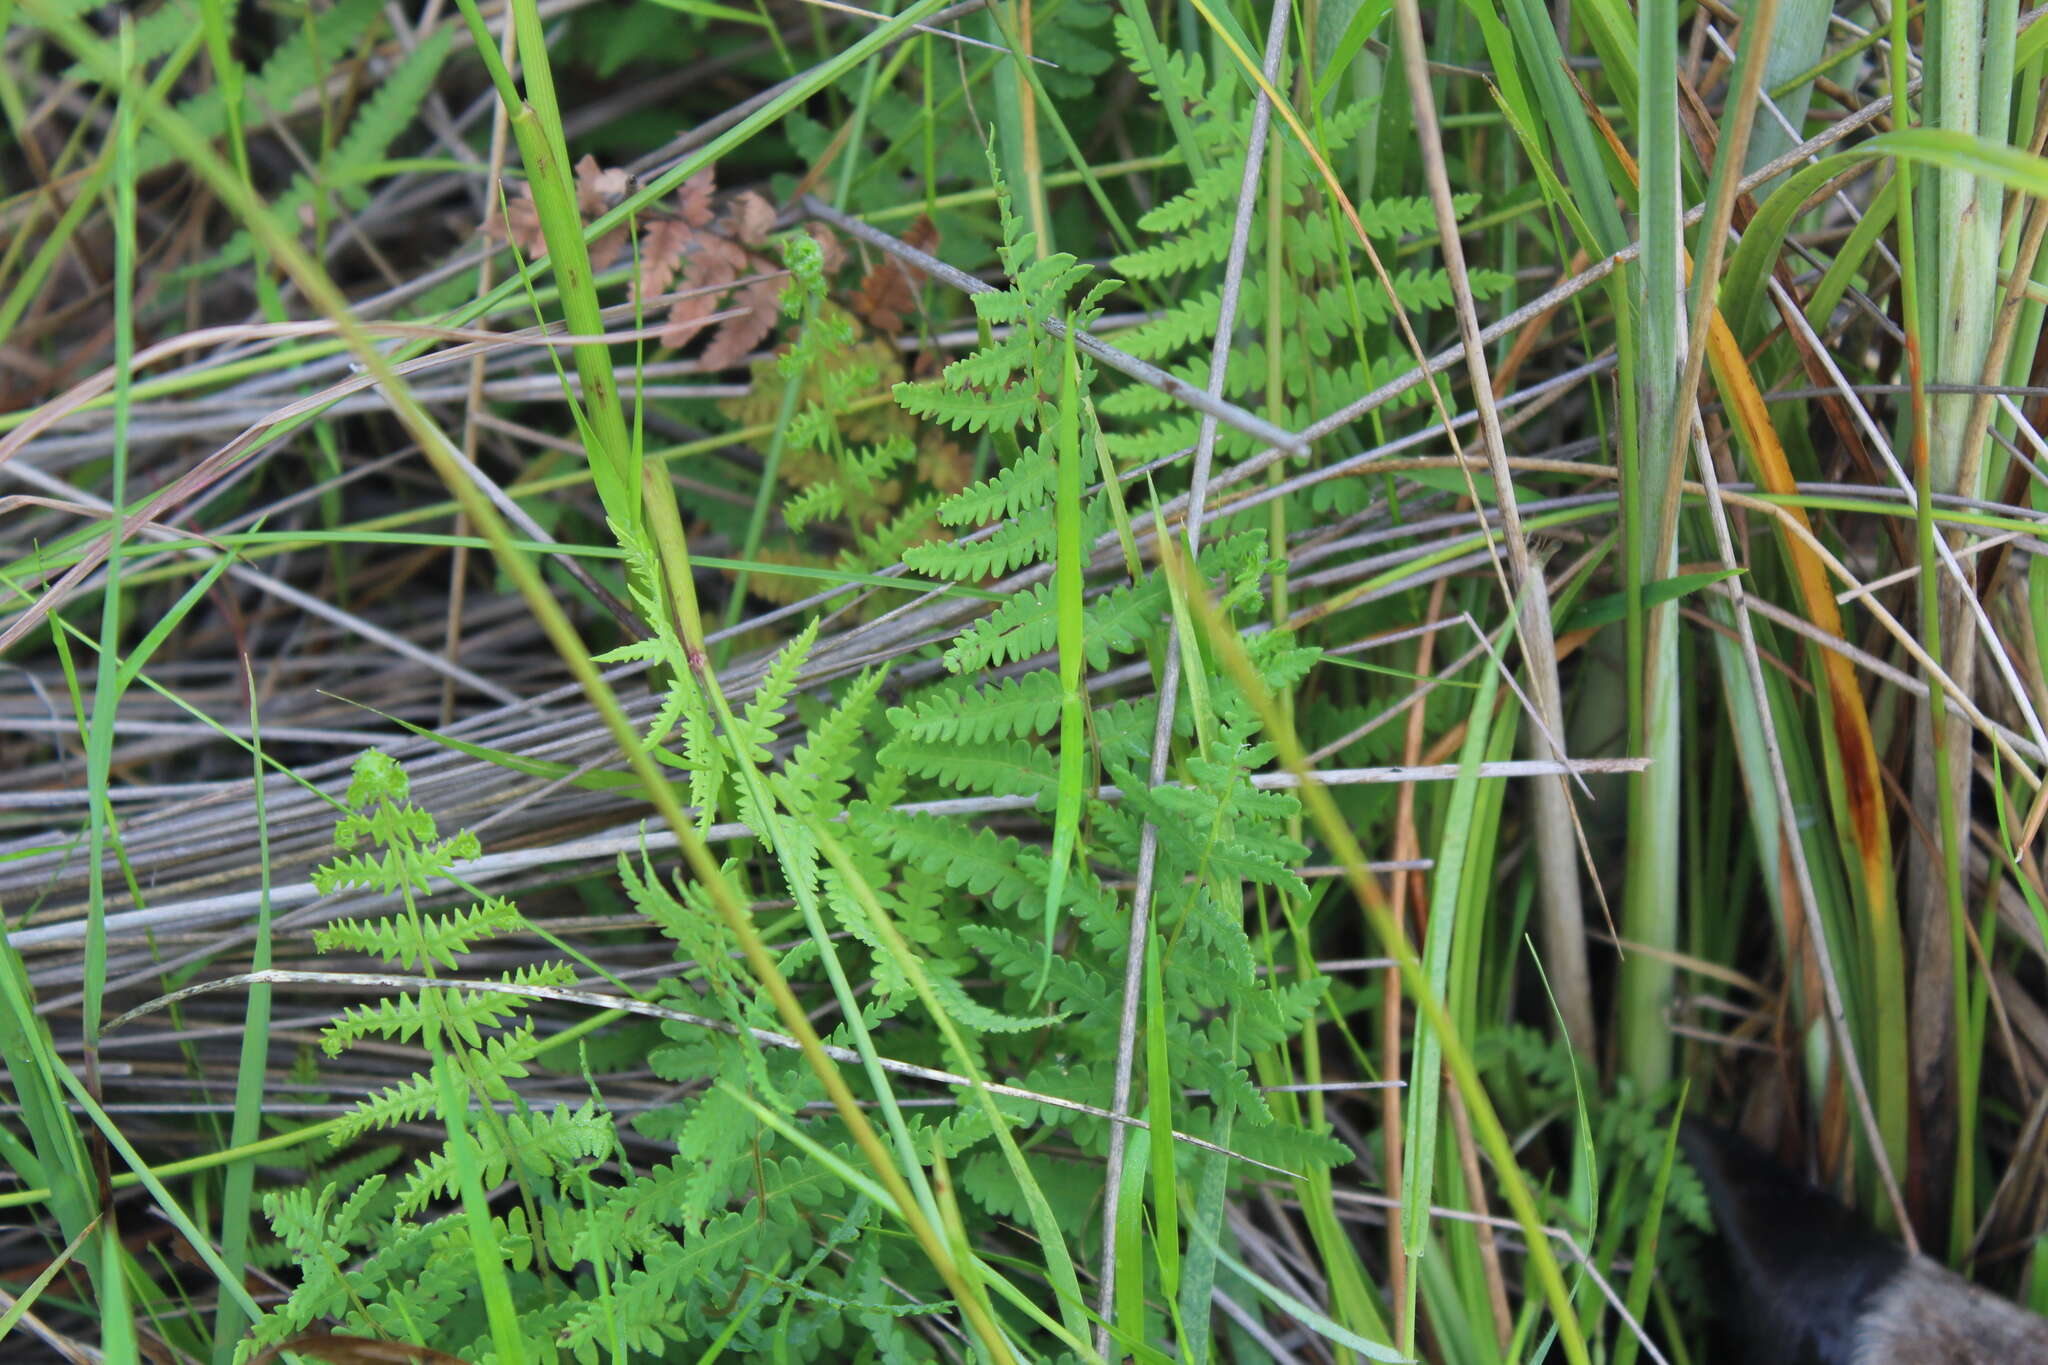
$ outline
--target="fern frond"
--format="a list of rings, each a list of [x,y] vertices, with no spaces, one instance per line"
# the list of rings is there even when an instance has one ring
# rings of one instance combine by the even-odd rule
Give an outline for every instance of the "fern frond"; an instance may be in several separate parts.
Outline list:
[[[527,998],[506,992],[450,989],[385,998],[374,1005],[352,1005],[322,1031],[323,1048],[332,1057],[369,1035],[403,1043],[429,1028],[437,1028],[472,1047],[482,1046],[483,1029],[500,1027],[504,1020],[519,1013]],[[498,978],[506,985],[561,987],[576,981],[576,970],[566,963],[540,963],[519,967]]]
[[[1051,582],[1046,581],[1016,595],[961,634],[943,657],[949,672],[968,674],[1009,662],[1033,658],[1054,648],[1059,610]],[[1138,584],[1117,585],[1088,603],[1084,624],[1084,652],[1089,666],[1097,671],[1108,668],[1112,654],[1137,653],[1161,626],[1165,597],[1163,580],[1155,577]]]
[[[959,932],[997,974],[1021,986],[1034,987],[1044,969],[1044,946],[1041,938],[1032,938],[1000,926],[985,924],[963,924]],[[1069,955],[1055,954],[1045,988],[1045,996],[1065,1013],[1085,1017],[1113,1017],[1118,998],[1104,974]]]
[[[1043,855],[1027,849],[1015,838],[1000,836],[987,829],[972,829],[947,818],[924,813],[895,811],[860,802],[848,807],[851,826],[877,851],[924,868],[943,877],[951,885],[988,900],[999,909],[1011,909],[1028,898],[1042,898],[1045,866]],[[1030,865],[1035,860],[1037,877],[1027,874],[1019,864]]]
[[[1125,801],[1144,811],[1158,827],[1162,845],[1172,848],[1182,866],[1205,875],[1237,878],[1271,885],[1296,896],[1307,896],[1307,888],[1294,869],[1306,858],[1306,850],[1264,820],[1230,820],[1228,800],[1207,789],[1191,787],[1144,788],[1140,785],[1125,787]]]
[[[327,161],[336,174],[335,186],[342,201],[358,208],[368,201],[363,176],[382,160],[391,145],[416,118],[447,57],[456,32],[452,25],[439,26],[417,43],[373,89],[349,123],[346,133]],[[285,192],[269,203],[271,217],[285,234],[295,236],[301,231],[301,212],[314,202],[319,189],[312,179],[300,173]],[[246,232],[236,233],[205,266],[209,272],[243,263],[253,255],[253,238]]]
[[[800,531],[814,521],[838,518],[844,514],[846,507],[847,488],[836,480],[810,485],[784,504],[781,510],[785,525],[792,531]]]
[[[955,389],[943,382],[906,382],[896,384],[893,393],[899,406],[917,416],[959,430],[976,433],[988,430],[1012,431],[1035,416],[1035,397],[1028,389],[1013,387],[994,394]]]
[[[887,675],[887,667],[865,670],[848,688],[831,712],[809,727],[806,738],[793,751],[782,774],[799,809],[817,813],[836,810],[845,800],[868,710]]]
[[[321,13],[317,28],[281,44],[244,88],[245,110],[291,110],[305,93],[317,87],[328,70],[353,50],[383,8],[382,0],[343,0]],[[223,89],[217,84],[177,106],[177,110],[203,138],[212,139],[227,131],[228,117]],[[138,141],[136,174],[146,175],[177,159],[177,154],[160,137],[146,132]]]
[[[338,1122],[329,1142],[337,1148],[369,1131],[421,1120],[436,1112],[439,1091],[431,1077],[419,1074],[368,1096]],[[517,1030],[487,1039],[481,1048],[465,1054],[465,1068],[473,1075],[487,1100],[509,1099],[512,1093],[507,1082],[529,1075],[526,1065],[546,1046],[528,1025]]]
[[[741,762],[768,763],[773,757],[768,747],[782,721],[789,697],[819,629],[819,618],[814,618],[776,654],[745,710],[739,717],[734,745]]]
[[[941,500],[939,494],[927,494],[906,503],[896,517],[868,534],[859,535],[853,550],[842,555],[839,561],[840,567],[857,572],[870,572],[900,562],[909,548],[929,540],[937,533],[936,510]]]

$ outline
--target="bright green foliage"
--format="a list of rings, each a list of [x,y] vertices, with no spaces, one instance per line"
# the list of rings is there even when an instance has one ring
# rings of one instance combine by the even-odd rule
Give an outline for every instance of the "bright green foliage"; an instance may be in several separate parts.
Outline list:
[[[577,1261],[565,1237],[598,1192],[589,1171],[618,1148],[610,1117],[593,1104],[535,1114],[516,1098],[512,1083],[526,1076],[540,1045],[518,988],[568,985],[576,975],[566,963],[532,963],[497,975],[490,991],[425,987],[345,1011],[324,1033],[323,1044],[332,1055],[369,1038],[424,1045],[436,1070],[454,1067],[472,1109],[467,1132],[486,1187],[514,1180],[524,1201],[506,1214],[494,1254],[529,1280],[537,1248],[565,1267]],[[468,1222],[446,1204],[454,1189],[451,1151],[441,1146],[418,1158],[394,1189],[380,1173],[356,1183],[347,1167],[263,1202],[272,1226],[302,1267],[301,1282],[288,1300],[258,1322],[242,1349],[248,1354],[329,1319],[358,1334],[440,1345],[482,1337]],[[474,835],[440,837],[430,814],[410,802],[407,778],[394,760],[374,751],[358,759],[335,841],[349,851],[367,840],[379,853],[349,852],[320,868],[313,879],[324,892],[360,888],[399,898],[399,909],[375,919],[334,921],[316,937],[321,950],[362,953],[407,970],[460,970],[462,957],[486,940],[526,928],[514,905],[495,897],[447,915],[422,911],[417,898],[436,893],[458,862],[477,855]],[[333,1137],[336,1144],[436,1113],[443,1092],[431,1076],[420,1074],[364,1099]],[[544,1211],[540,1230],[527,1221],[535,1208]]]
[[[715,818],[729,763],[727,748],[715,731],[711,711],[665,598],[657,552],[644,532],[611,523],[626,556],[629,591],[644,621],[652,624],[653,635],[596,657],[598,663],[648,662],[666,665],[669,680],[663,703],[645,734],[645,742],[660,761],[689,771],[692,801],[698,811],[701,825],[708,828]],[[678,726],[682,726],[683,742],[680,755],[662,746]]]
[[[892,708],[888,719],[902,739],[971,743],[1016,735],[1040,736],[1051,730],[1059,717],[1060,698],[1056,675],[1038,670],[1021,677],[979,686],[960,684],[927,690],[916,708]]]
[[[1171,1099],[1175,1127],[1297,1172],[1350,1161],[1348,1148],[1269,1106],[1254,1065],[1317,1017],[1325,981],[1267,976],[1243,910],[1250,885],[1299,894],[1292,796],[1253,789],[1248,776],[1271,761],[1248,704],[1221,674],[1206,680],[1217,711],[1212,752],[1188,758],[1177,784],[1148,792],[1135,767],[1149,741],[1150,701],[1110,701],[1098,711],[1103,776],[1125,788],[1123,802],[1088,801],[1092,856],[1065,879],[1061,943],[1035,1008],[1049,859],[1042,847],[966,819],[890,808],[929,792],[1003,792],[1015,783],[990,763],[1050,775],[1048,669],[985,686],[948,678],[907,694],[877,735],[880,671],[848,678],[832,706],[797,705],[810,630],[771,661],[726,745],[728,762],[771,769],[793,715],[808,723],[780,770],[766,773],[778,804],[843,824],[859,866],[970,1056],[930,1055],[918,993],[859,897],[780,819],[782,893],[813,887],[840,937],[830,947],[862,992],[861,1015],[897,1055],[959,1067],[1068,1101],[1108,1103],[1128,905],[1109,879],[1129,875],[1147,814],[1165,827],[1156,913],[1166,971],[1165,1040],[1179,1083],[1207,1097]],[[780,1350],[791,1360],[836,1360],[869,1339],[882,1359],[932,1360],[931,1340],[908,1324],[954,1306],[914,1242],[827,1167],[763,1126],[722,1080],[787,1113],[840,1162],[864,1166],[799,1055],[758,1041],[781,1023],[734,958],[734,945],[701,888],[642,859],[619,862],[628,900],[674,943],[679,965],[657,994],[685,1010],[725,1018],[733,1033],[668,1021],[647,1062],[684,1097],[634,1119],[642,1136],[671,1147],[667,1157],[629,1161],[601,1102],[534,1113],[514,1099],[513,1083],[537,1069],[549,1039],[515,994],[430,988],[346,1013],[328,1032],[332,1049],[367,1038],[416,1043],[465,1078],[483,1186],[515,1192],[492,1202],[493,1235],[526,1337],[546,1358],[587,1362],[693,1357],[728,1328],[736,1358]],[[451,1149],[433,1146],[393,1178],[329,1179],[269,1200],[265,1212],[304,1270],[297,1290],[258,1326],[251,1349],[318,1325],[491,1357]],[[320,943],[435,973],[462,972],[465,956],[523,923],[501,897],[442,914],[418,908],[477,847],[468,836],[443,837],[387,757],[361,759],[339,839],[349,850],[320,872],[322,886],[367,888],[397,898],[391,912],[331,924]],[[998,1153],[987,1112],[976,1107],[904,1110],[913,1150],[944,1154],[972,1227],[1033,1216],[1023,1171],[1078,1258],[1097,1255],[1104,1121],[1059,1106],[1003,1097],[996,1107],[1024,1150],[1020,1168]],[[363,1099],[341,1140],[435,1115],[437,1087],[426,1074]],[[1263,541],[1244,534],[1212,545],[1204,566],[1240,607],[1254,609]],[[1270,687],[1295,682],[1315,654],[1270,631],[1252,638],[1254,662]],[[803,939],[780,962],[799,990],[812,990],[822,948]],[[536,964],[496,976],[512,989],[569,982],[560,964]],[[1128,644],[1139,652],[1162,643],[1165,603],[1156,597]],[[1005,1317],[1021,1342],[1036,1340],[1029,1323]],[[854,1044],[843,1020],[826,1041]],[[735,858],[729,877],[760,875]],[[1233,1183],[1262,1171],[1231,1164]]]
[[[1157,679],[1091,697],[1081,737],[1089,779],[1079,792],[1084,852],[1060,879],[1036,830],[1011,834],[986,818],[903,809],[928,798],[1016,797],[1053,809],[1061,767],[1057,602],[1044,585],[1026,587],[948,642],[945,677],[906,687],[883,712],[878,669],[825,686],[806,677],[818,623],[792,637],[726,711],[699,693],[699,673],[672,625],[652,546],[623,532],[629,591],[655,635],[604,657],[661,665],[666,689],[642,739],[662,762],[687,770],[702,823],[741,817],[764,841],[734,848],[724,872],[783,927],[794,903],[814,931],[780,950],[779,969],[808,1004],[823,998],[829,967],[857,986],[820,1024],[829,1045],[978,1073],[1047,1097],[1099,1108],[1109,1105],[1141,827],[1161,828],[1153,922],[1164,985],[1155,1023],[1176,1089],[1162,1101],[1174,1129],[1304,1175],[1354,1158],[1324,1125],[1262,1091],[1263,1070],[1321,1016],[1328,984],[1320,975],[1264,971],[1275,952],[1267,906],[1304,896],[1295,797],[1251,784],[1274,760],[1249,700],[1198,650],[1204,747],[1179,753],[1169,783],[1148,785]],[[645,1060],[679,1097],[632,1120],[663,1156],[625,1146],[600,1103],[535,1114],[514,1101],[511,1083],[541,1067],[551,1040],[517,995],[465,989],[423,991],[347,1013],[330,1032],[336,1048],[367,1037],[424,1043],[437,1070],[363,1100],[346,1136],[434,1114],[437,1081],[459,1060],[485,1188],[511,1187],[489,1208],[523,1336],[544,1359],[694,1359],[726,1332],[731,1357],[936,1359],[918,1316],[958,1312],[923,1251],[826,1160],[867,1168],[802,1056],[772,1044],[784,1029],[702,886],[643,855],[617,864],[625,899],[673,944],[678,964],[653,996],[727,1028],[668,1020]],[[878,530],[873,546],[925,574],[966,580],[1041,565],[1055,547],[1054,446],[1061,389],[1085,397],[1095,373],[1065,379],[1066,345],[1047,322],[1088,325],[1106,288],[1069,256],[1039,258],[1015,211],[1001,200],[1009,288],[976,300],[997,337],[928,384],[899,386],[903,407],[984,435],[995,466],[926,519],[990,533],[903,551]],[[433,1149],[397,1178],[275,1202],[272,1219],[293,1246],[347,1248],[262,1325],[269,1342],[318,1319],[490,1359],[453,1148]],[[1064,1105],[1002,1096],[993,1105],[903,1106],[892,1149],[947,1161],[971,1246],[986,1255],[994,1223],[1055,1230],[1079,1267],[1101,1255],[1101,1171],[1110,1125]],[[508,901],[427,915],[414,902],[477,850],[473,838],[442,838],[387,759],[364,759],[338,859],[322,877],[400,898],[389,914],[331,926],[322,943],[433,972],[461,971],[466,954],[522,923]],[[1107,576],[1087,586],[1079,657],[1092,672],[1164,658],[1170,609],[1163,579]],[[915,442],[835,446],[836,419],[805,397],[790,428],[838,471],[804,506],[837,517],[901,465]],[[1213,537],[1194,566],[1227,616],[1259,620],[1270,563],[1263,531]],[[1319,656],[1282,630],[1245,637],[1265,687],[1291,689]],[[1061,1359],[1064,1350],[997,1298],[994,1311],[1029,1359]],[[544,963],[498,977],[513,990],[569,981],[566,969]],[[815,1148],[763,1126],[738,1093],[787,1115]],[[1272,1171],[1204,1156],[1221,1191]],[[1112,525],[1100,495],[1082,514],[1090,539]],[[1137,1269],[1157,1303],[1169,1288],[1149,1257]],[[832,829],[848,856],[828,863],[813,829]],[[1056,952],[1046,959],[1047,901],[1057,887]],[[1196,732],[1183,706],[1173,739],[1186,746]],[[908,1099],[949,1093],[898,1079]]]
[[[1047,92],[1057,97],[1076,99],[1096,96],[1095,79],[1110,67],[1112,57],[1101,29],[1111,16],[1109,0],[1061,0],[1034,8],[1033,54],[1052,64],[1039,72]]]
[[[971,581],[1006,574],[1052,555],[1055,523],[1046,513],[1052,504],[1057,453],[1053,445],[1057,396],[1061,392],[1065,345],[1046,324],[1056,321],[1085,330],[1100,313],[1100,300],[1115,284],[1103,280],[1074,297],[1093,271],[1065,252],[1037,258],[1034,235],[1026,230],[992,157],[990,162],[1003,229],[1000,259],[1013,280],[1008,288],[973,296],[977,315],[991,327],[1007,329],[988,345],[949,365],[937,381],[897,385],[897,402],[917,416],[969,433],[987,433],[1014,457],[995,477],[955,494],[938,508],[939,520],[954,527],[1007,516],[983,538],[919,545],[904,554],[904,563],[917,573]],[[1108,524],[1098,499],[1089,508],[1089,535]],[[1093,377],[1093,364],[1081,359],[1079,390],[1085,394]],[[1039,443],[1026,448],[1021,438],[1036,431]]]
[[[1276,135],[1271,154],[1281,159],[1281,217],[1277,246],[1263,231],[1270,181],[1262,181],[1256,245],[1247,260],[1237,317],[1238,340],[1226,378],[1224,394],[1296,430],[1409,368],[1413,360],[1393,326],[1390,303],[1348,221],[1331,206],[1319,173],[1299,147]],[[1188,128],[1208,154],[1208,165],[1185,190],[1139,218],[1138,227],[1158,240],[1112,260],[1113,268],[1129,279],[1187,291],[1164,314],[1118,336],[1118,345],[1202,388],[1207,383],[1211,347],[1219,324],[1221,272],[1233,227],[1251,111],[1240,84],[1226,81],[1203,93],[1201,63],[1175,54],[1166,77],[1189,95]],[[1394,254],[1404,238],[1436,231],[1429,200],[1417,196],[1356,203],[1357,215],[1389,271],[1401,308],[1415,315],[1440,315],[1451,301],[1450,279],[1440,265],[1402,265]],[[1128,462],[1151,460],[1193,444],[1200,420],[1155,388],[1132,382],[1102,400],[1104,416],[1123,420],[1110,435],[1112,451]],[[1366,104],[1339,105],[1316,129],[1322,155],[1336,161],[1367,126],[1374,110]],[[1143,80],[1158,84],[1143,37],[1127,16],[1117,17],[1117,38]],[[1472,293],[1481,300],[1500,294],[1512,281],[1504,272],[1482,268],[1471,271]],[[1225,427],[1219,433],[1219,455],[1247,456],[1259,448],[1253,438]],[[1268,330],[1270,289],[1280,289],[1278,333]],[[1464,193],[1453,201],[1460,215],[1473,209],[1479,196]],[[1268,350],[1277,345],[1282,353],[1270,364]]]

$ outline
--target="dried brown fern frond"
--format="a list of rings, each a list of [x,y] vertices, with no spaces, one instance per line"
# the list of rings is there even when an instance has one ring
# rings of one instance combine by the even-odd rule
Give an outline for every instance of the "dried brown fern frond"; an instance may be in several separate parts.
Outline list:
[[[892,256],[884,256],[865,275],[849,304],[851,311],[875,330],[893,337],[905,332],[908,316],[919,308],[918,288],[927,276]],[[935,252],[939,241],[938,230],[928,215],[920,214],[902,238],[905,243],[927,253]]]
[[[707,167],[681,183],[666,207],[642,215],[634,289],[642,301],[680,290],[687,294],[670,305],[660,342],[678,350],[709,333],[700,359],[706,369],[729,369],[768,340],[778,315],[783,271],[769,242],[776,216],[773,204],[758,192],[745,189],[718,202],[714,168]],[[512,242],[531,259],[547,254],[529,185],[509,189],[502,215],[494,205],[483,226],[486,233]],[[587,222],[614,207],[634,189],[634,178],[621,168],[605,168],[587,155],[576,165],[579,214]],[[623,226],[592,244],[592,267],[601,271],[618,265],[630,239]],[[844,251],[828,232],[821,240],[829,269],[844,262]]]

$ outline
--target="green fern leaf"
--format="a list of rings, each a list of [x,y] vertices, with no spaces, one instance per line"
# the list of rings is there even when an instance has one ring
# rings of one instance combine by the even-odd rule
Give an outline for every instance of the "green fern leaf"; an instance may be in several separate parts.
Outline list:
[[[361,178],[382,160],[390,146],[416,118],[439,73],[455,37],[454,25],[442,25],[413,47],[364,102],[328,161],[343,202],[359,208],[369,199]],[[302,229],[301,212],[314,202],[319,189],[302,173],[269,205],[272,219],[284,234],[296,237]],[[242,263],[253,255],[253,238],[246,232],[236,234],[204,268],[209,272]]]
[[[375,921],[335,920],[314,934],[317,951],[346,950],[373,956],[410,970],[436,961],[452,969],[458,966],[457,957],[482,940],[526,928],[516,906],[501,897],[488,897],[464,910],[437,917],[410,910]]]
[[[1035,903],[1043,894],[1044,855],[1025,850],[1018,840],[983,829],[970,829],[955,821],[926,813],[894,811],[859,802],[849,807],[850,824],[872,847],[896,859],[910,862],[942,876],[949,884],[990,901],[998,909],[1011,909],[1028,897]],[[1038,875],[1035,879],[1019,868],[1035,860]]]
[[[1040,809],[1051,810],[1059,793],[1056,756],[1043,747],[1019,741],[985,741],[971,745],[900,738],[882,748],[878,761],[914,776],[925,777],[962,792],[1032,797]]]
[[[940,382],[906,382],[896,384],[892,392],[899,406],[918,417],[964,431],[1013,430],[1035,416],[1035,398],[1028,390],[1014,389],[995,395],[955,390]]]
[[[1050,454],[1041,447],[1033,447],[989,479],[954,494],[939,508],[939,519],[947,526],[977,525],[1016,516],[1045,504],[1051,498],[1056,465]]]
[[[609,1155],[617,1141],[609,1115],[596,1109],[594,1101],[586,1101],[574,1111],[560,1104],[550,1113],[516,1113],[505,1115],[502,1144],[498,1125],[479,1124],[472,1129],[486,1189],[497,1185],[516,1172],[522,1182],[555,1182],[573,1166]],[[444,1147],[418,1162],[401,1192],[397,1209],[402,1216],[415,1215],[436,1199],[454,1196],[459,1178],[452,1158]],[[512,1211],[523,1219],[523,1210]]]
[[[844,803],[868,712],[887,674],[887,667],[865,670],[847,689],[844,695],[829,714],[809,727],[806,738],[793,751],[783,773],[787,793],[796,803],[796,808],[816,813],[835,812]]]
[[[316,88],[332,67],[352,50],[383,9],[382,0],[342,0],[319,15],[319,22],[302,36],[284,42],[245,87],[245,108],[253,114],[244,121],[253,123],[269,116],[270,111],[291,111],[308,91]],[[206,139],[216,138],[227,130],[228,118],[221,87],[216,86],[178,105],[177,110]],[[174,161],[177,155],[160,137],[145,133],[137,147],[137,174],[147,174]]]
[[[993,924],[968,924],[960,927],[961,938],[975,948],[995,972],[1013,982],[1026,987],[1035,986],[1043,966],[1043,941]],[[1085,1017],[1108,1017],[1113,1015],[1118,998],[1101,972],[1067,955],[1055,955],[1044,994],[1065,1013]]]
[[[997,739],[1044,735],[1057,723],[1063,699],[1057,674],[1051,670],[1037,670],[1022,676],[982,686],[954,680],[920,692],[913,706],[892,708],[887,717],[899,736],[922,741],[972,744]]]
[[[741,760],[759,764],[768,762],[773,758],[768,746],[781,722],[798,674],[817,635],[820,620],[813,618],[804,629],[778,652],[739,720],[735,746]]]
[[[904,562],[913,572],[958,581],[989,579],[1045,558],[1053,549],[1055,526],[1048,520],[1034,519],[1030,521],[1006,523],[985,539],[973,542],[930,542],[905,551]]]

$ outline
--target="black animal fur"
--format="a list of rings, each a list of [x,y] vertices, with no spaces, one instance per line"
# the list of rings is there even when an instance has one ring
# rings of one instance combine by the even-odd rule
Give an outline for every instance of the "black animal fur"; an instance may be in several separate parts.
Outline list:
[[[1719,1226],[1724,1254],[1719,1287],[1735,1365],[2048,1365],[2048,1321],[1970,1284],[1941,1266],[1876,1234],[1851,1211],[1737,1135],[1688,1119],[1681,1128],[1680,1145],[1703,1182]]]

